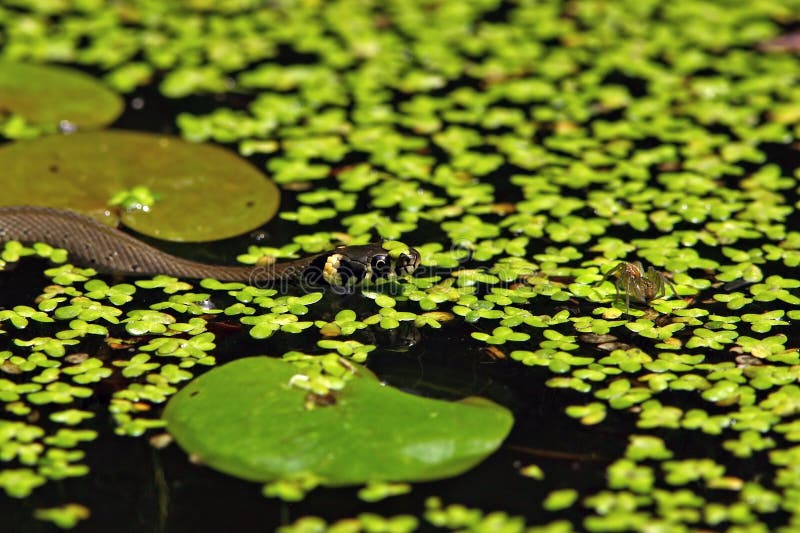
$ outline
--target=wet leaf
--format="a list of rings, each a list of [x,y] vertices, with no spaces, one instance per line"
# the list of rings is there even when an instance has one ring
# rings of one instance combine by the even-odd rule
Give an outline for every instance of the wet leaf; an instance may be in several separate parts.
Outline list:
[[[142,186],[162,198],[147,211],[139,209],[121,211],[119,218],[124,225],[148,236],[171,241],[208,241],[239,235],[264,224],[275,214],[279,203],[279,191],[257,169],[231,152],[216,146],[192,144],[175,137],[122,131],[101,131],[62,136],[51,136],[33,141],[13,143],[0,148],[0,164],[4,169],[0,182],[4,192],[0,205],[40,205],[71,209],[96,216],[113,225],[117,218],[105,215],[109,200],[120,191]]]
[[[255,481],[287,479],[300,474],[313,474],[329,485],[357,484],[372,481],[404,481],[434,479],[455,475],[472,467],[497,447],[510,429],[512,419],[508,411],[486,400],[475,398],[454,402],[431,400],[402,393],[367,377],[355,377],[335,397],[334,404],[309,410],[304,407],[307,392],[286,387],[297,370],[293,365],[266,357],[252,357],[235,361],[198,378],[173,397],[164,414],[169,430],[184,449],[198,456],[208,465],[233,475]]]
[[[123,100],[102,83],[80,71],[60,66],[27,64],[2,61],[0,65],[0,111],[13,113],[22,117],[30,124],[46,127],[48,131],[56,131],[61,124],[61,129],[92,129],[105,126],[113,122],[123,110]]]

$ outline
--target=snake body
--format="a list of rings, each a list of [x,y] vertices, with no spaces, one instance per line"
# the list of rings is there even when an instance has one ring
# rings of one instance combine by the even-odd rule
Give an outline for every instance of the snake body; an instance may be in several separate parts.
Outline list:
[[[230,266],[206,264],[171,255],[145,243],[131,235],[86,216],[66,210],[34,206],[0,207],[0,243],[14,240],[24,242],[42,242],[68,250],[71,262],[91,267],[99,272],[133,276],[164,274],[187,279],[213,278],[222,281],[239,281],[261,286],[274,282],[304,280],[314,282],[325,281],[332,285],[354,285],[364,280],[409,273],[419,264],[419,254],[412,248],[407,248],[406,253],[390,255],[379,243],[355,246],[340,246],[333,250],[301,259],[277,263],[267,266]]]

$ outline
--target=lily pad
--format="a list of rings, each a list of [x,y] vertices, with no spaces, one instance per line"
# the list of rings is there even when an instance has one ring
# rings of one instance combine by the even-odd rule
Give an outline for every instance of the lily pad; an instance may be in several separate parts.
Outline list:
[[[486,399],[473,397],[456,402],[429,399],[404,393],[361,374],[348,382],[333,404],[310,409],[306,407],[307,391],[288,386],[298,368],[284,361],[267,357],[250,357],[234,361],[211,371],[190,383],[170,400],[164,413],[169,431],[186,451],[199,457],[203,463],[226,473],[249,480],[262,482],[310,475],[321,479],[323,484],[337,486],[379,481],[419,481],[450,477],[468,470],[497,449],[512,427],[513,418],[508,410]]]
[[[0,205],[38,205],[71,209],[101,218],[112,225],[116,224],[116,214],[109,211],[108,202],[118,192],[144,186],[160,198],[147,210],[137,209],[120,211],[119,218],[126,226],[148,236],[171,241],[203,242],[236,236],[263,225],[274,216],[279,204],[280,194],[276,186],[251,164],[230,151],[213,145],[193,144],[171,136],[109,130],[39,138],[35,140],[13,143],[0,147],[0,187],[3,191]]]
[[[64,121],[80,129],[100,128],[113,122],[123,110],[123,102],[121,98],[102,83],[88,75],[76,70],[63,67],[0,62],[0,114],[9,112],[21,116],[30,124],[55,127]]]

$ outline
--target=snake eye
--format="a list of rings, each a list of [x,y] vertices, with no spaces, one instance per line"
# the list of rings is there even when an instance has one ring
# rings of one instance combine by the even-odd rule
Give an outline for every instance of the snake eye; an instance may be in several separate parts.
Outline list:
[[[389,257],[385,254],[377,254],[372,257],[371,264],[372,270],[374,274],[378,277],[386,277],[391,271],[391,263]]]

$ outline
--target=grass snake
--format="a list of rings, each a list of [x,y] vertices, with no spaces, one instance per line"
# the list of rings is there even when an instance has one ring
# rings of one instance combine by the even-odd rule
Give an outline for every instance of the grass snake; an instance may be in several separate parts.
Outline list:
[[[380,243],[337,247],[333,250],[304,258],[265,266],[229,266],[208,264],[174,256],[149,245],[131,235],[84,215],[66,210],[34,206],[0,207],[0,243],[14,240],[24,242],[42,242],[68,250],[72,262],[94,268],[97,272],[131,276],[143,276],[161,274],[190,279],[212,278],[222,281],[239,281],[258,286],[267,286],[277,281],[319,283],[324,281],[332,286],[343,287],[353,286],[362,282],[412,273],[419,264],[419,252],[409,247],[388,250]]]

